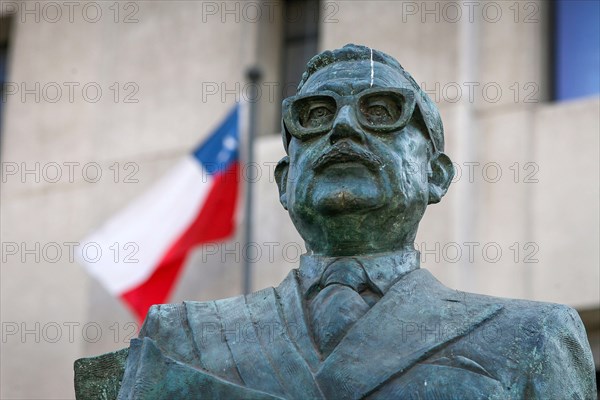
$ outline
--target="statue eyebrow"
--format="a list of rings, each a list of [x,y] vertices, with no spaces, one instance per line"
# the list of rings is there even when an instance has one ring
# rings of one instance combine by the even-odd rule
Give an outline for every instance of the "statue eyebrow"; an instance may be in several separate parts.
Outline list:
[[[347,83],[343,83],[339,81],[328,81],[323,84],[318,86],[316,90],[317,91],[327,91],[342,92],[349,86]]]
[[[369,88],[369,82],[357,82],[353,79],[348,79],[340,78],[339,80],[326,82],[322,85],[318,86],[315,92],[322,91],[332,91],[337,93],[341,95],[353,94],[358,93],[364,90]]]

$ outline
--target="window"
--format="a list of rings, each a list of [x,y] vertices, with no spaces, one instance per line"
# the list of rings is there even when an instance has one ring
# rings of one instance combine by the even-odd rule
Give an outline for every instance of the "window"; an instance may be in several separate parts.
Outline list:
[[[555,99],[559,101],[600,94],[600,2],[584,0],[557,0],[555,4],[555,47],[554,51],[555,63],[554,79],[555,83]]]
[[[4,101],[4,92],[7,75],[8,42],[10,29],[10,17],[0,17],[0,134],[2,127],[2,121]]]
[[[318,50],[319,12],[319,0],[286,0],[284,3],[285,11],[283,15],[283,43],[282,56],[283,60],[282,71],[283,97],[287,97],[294,94],[303,72],[307,63],[311,57],[317,54]]]

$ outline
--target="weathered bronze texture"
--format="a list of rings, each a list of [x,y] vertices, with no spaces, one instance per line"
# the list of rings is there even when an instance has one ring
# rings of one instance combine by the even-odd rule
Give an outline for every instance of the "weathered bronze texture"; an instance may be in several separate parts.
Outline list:
[[[115,398],[122,399],[595,399],[596,391],[593,359],[581,320],[572,308],[556,304],[497,298],[449,290],[424,269],[419,268],[419,253],[413,249],[418,225],[428,205],[441,201],[454,175],[451,160],[444,153],[443,127],[437,108],[396,60],[381,52],[362,46],[348,45],[341,49],[323,52],[310,60],[296,95],[283,101],[282,135],[287,154],[274,171],[282,203],[306,243],[308,252],[280,285],[243,296],[209,302],[192,302],[152,306],[140,334],[127,350],[76,362],[77,399]]]

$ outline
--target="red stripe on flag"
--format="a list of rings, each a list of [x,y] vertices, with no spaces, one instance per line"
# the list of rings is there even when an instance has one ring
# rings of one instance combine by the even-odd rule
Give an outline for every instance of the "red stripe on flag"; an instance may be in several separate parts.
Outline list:
[[[235,161],[226,171],[215,176],[209,193],[196,218],[186,230],[165,254],[152,274],[144,283],[122,294],[121,299],[130,306],[142,323],[150,306],[166,302],[181,271],[189,251],[194,247],[200,244],[227,238],[233,233],[235,226],[234,216],[238,195],[238,184],[239,164]]]

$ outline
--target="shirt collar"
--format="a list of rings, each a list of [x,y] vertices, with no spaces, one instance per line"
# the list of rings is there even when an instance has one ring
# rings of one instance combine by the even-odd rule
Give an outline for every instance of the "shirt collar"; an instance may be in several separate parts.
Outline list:
[[[362,265],[371,283],[380,291],[382,295],[401,277],[407,273],[419,268],[420,264],[420,253],[416,250],[410,249],[400,251],[358,256],[336,257],[303,254],[300,259],[299,272],[300,283],[303,294],[307,294],[311,288],[318,284],[325,269],[329,265],[334,261],[343,258],[347,258],[354,259]]]

